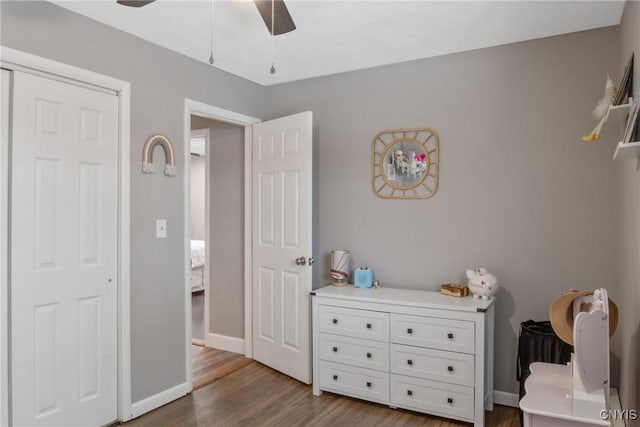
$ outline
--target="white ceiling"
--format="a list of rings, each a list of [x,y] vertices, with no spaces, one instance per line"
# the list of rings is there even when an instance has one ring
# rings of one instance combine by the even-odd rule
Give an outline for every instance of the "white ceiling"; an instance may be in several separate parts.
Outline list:
[[[216,67],[260,84],[267,85],[418,59],[619,24],[625,1],[343,1],[319,1],[285,0],[297,27],[295,31],[272,38],[252,1],[214,1],[214,54]],[[210,36],[211,2],[207,0],[195,1],[158,0],[141,8],[118,6],[115,0],[68,1],[54,0],[53,3],[208,64],[210,52]],[[268,73],[273,60],[277,71],[275,75]]]

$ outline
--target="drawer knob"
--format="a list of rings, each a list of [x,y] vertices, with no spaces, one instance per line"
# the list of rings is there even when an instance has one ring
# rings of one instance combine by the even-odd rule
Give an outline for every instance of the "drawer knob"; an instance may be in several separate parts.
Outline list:
[[[408,365],[412,365],[413,363],[414,362],[410,359],[408,359],[407,362]]]
[[[371,329],[372,327],[371,323],[367,323],[366,326],[367,329]]]
[[[412,390],[407,390],[407,394],[408,396],[412,396],[413,393]]]
[[[370,388],[372,385],[372,383],[371,382],[367,382],[366,385],[366,386]]]
[[[454,338],[454,334],[450,332],[447,334],[448,339],[452,339]]]
[[[448,372],[453,372],[454,370],[453,366],[448,366],[447,368]]]
[[[333,349],[333,352],[337,352],[338,350],[338,348],[337,347],[333,347],[332,351]]]
[[[338,323],[338,319],[337,318],[333,318],[332,321],[333,324],[337,324]]]
[[[333,379],[336,380],[338,379],[338,376],[337,375],[333,375]]]
[[[407,334],[412,334],[413,332],[412,328],[407,328]]]
[[[367,358],[371,358],[372,356],[373,355],[369,352],[365,354],[367,355],[366,356]]]
[[[447,401],[449,404],[453,404],[453,398],[449,397],[448,399],[447,397]]]

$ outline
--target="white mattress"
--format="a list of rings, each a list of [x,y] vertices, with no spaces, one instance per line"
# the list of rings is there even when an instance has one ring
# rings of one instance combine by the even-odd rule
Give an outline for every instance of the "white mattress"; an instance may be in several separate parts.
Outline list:
[[[201,267],[205,265],[205,242],[201,240],[191,240],[191,268]]]

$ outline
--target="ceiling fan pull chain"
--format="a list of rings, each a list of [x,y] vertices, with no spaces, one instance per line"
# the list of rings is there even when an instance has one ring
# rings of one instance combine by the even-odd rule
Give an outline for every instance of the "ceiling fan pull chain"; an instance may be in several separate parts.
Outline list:
[[[211,46],[210,52],[209,63],[214,66],[213,46],[213,8],[214,0],[211,0],[211,10],[210,31],[210,48]]]
[[[275,32],[274,19],[275,11],[274,13],[275,7],[275,0],[271,0],[271,31],[272,57],[275,58],[275,47],[274,34]],[[276,69],[274,65],[274,60],[272,60],[272,64],[270,70],[270,74],[273,75],[276,73]]]

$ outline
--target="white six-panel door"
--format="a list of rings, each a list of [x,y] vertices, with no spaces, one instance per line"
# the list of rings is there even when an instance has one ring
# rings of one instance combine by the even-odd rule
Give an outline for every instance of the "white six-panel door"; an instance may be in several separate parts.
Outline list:
[[[310,292],[312,288],[312,277],[309,259],[312,255],[312,115],[310,111],[253,125],[253,197],[253,236],[252,243],[253,265],[253,357],[260,362],[308,384],[311,380],[310,323]]]
[[[11,189],[11,359],[12,415],[14,425],[104,425],[117,419],[117,223],[118,99],[115,95],[14,71]]]

